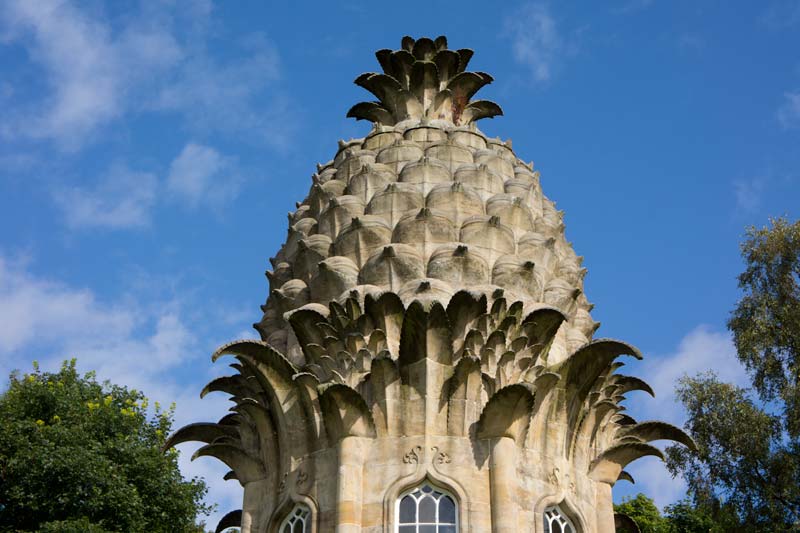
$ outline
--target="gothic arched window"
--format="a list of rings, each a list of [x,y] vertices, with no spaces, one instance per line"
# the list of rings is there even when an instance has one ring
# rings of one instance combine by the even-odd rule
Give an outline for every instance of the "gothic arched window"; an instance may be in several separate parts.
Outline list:
[[[397,508],[397,533],[457,533],[458,529],[457,512],[457,505],[454,497],[426,482],[422,485],[405,493],[398,501]]]
[[[297,504],[292,510],[282,523],[279,529],[279,533],[311,533],[311,513],[309,508],[302,504]]]
[[[558,506],[555,506],[544,509],[544,533],[576,533],[576,529],[572,523],[565,515]]]

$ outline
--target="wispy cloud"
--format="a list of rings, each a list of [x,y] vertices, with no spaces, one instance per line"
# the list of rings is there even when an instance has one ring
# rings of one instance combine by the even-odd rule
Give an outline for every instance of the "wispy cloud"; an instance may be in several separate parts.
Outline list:
[[[645,10],[651,6],[656,2],[653,0],[628,0],[621,6],[615,9],[616,12],[625,14]]]
[[[145,305],[134,297],[126,297],[123,303],[106,301],[90,290],[33,274],[27,264],[0,255],[0,379],[4,379],[12,369],[29,370],[31,358],[38,358],[43,368],[54,370],[63,359],[77,357],[79,366],[83,371],[96,370],[99,378],[142,390],[152,399],[166,405],[175,401],[177,405],[175,427],[201,420],[215,420],[227,413],[228,403],[223,395],[212,395],[200,402],[199,392],[204,384],[213,377],[212,371],[224,371],[225,367],[211,369],[206,351],[209,339],[200,338],[184,310],[187,304],[176,299]],[[196,445],[181,445],[180,466],[185,477],[204,476],[210,485],[207,501],[219,504],[219,509],[208,521],[213,525],[227,511],[240,507],[242,492],[239,484],[221,481],[228,468],[208,459],[190,463],[188,459]],[[193,368],[190,379],[178,380],[178,369]],[[239,323],[231,331],[238,331],[243,327]],[[210,371],[196,371],[207,367]]]
[[[202,49],[197,49],[171,73],[167,81],[145,104],[148,109],[160,111],[180,113],[195,131],[219,130],[228,133],[245,133],[259,141],[278,146],[286,132],[275,131],[274,124],[289,122],[283,117],[277,122],[276,116],[285,114],[285,97],[278,94],[271,94],[267,91],[280,77],[280,59],[276,47],[263,35],[258,34],[249,36],[238,43],[241,55],[232,59],[218,60]]]
[[[103,331],[111,337],[126,336],[133,328],[136,322],[134,312],[123,307],[99,305],[91,291],[87,289],[69,288],[58,282],[31,276],[19,261],[11,261],[0,256],[0,355],[0,361],[8,361],[7,356],[34,341],[46,342],[69,338],[79,343]],[[2,368],[4,374],[10,369],[6,366]]]
[[[733,182],[737,209],[742,212],[747,213],[754,213],[761,207],[764,194],[766,188],[767,180],[764,176],[759,175],[749,179],[740,179]]]
[[[179,155],[172,161],[166,183],[167,191],[174,197],[184,202],[191,207],[196,207],[203,204],[213,207],[217,207],[235,197],[238,192],[238,181],[233,170],[233,159],[222,156],[217,150],[211,147],[193,143],[189,143],[183,149]]]
[[[727,332],[721,332],[701,324],[682,339],[674,352],[660,356],[647,357],[638,367],[636,374],[652,386],[657,395],[655,399],[644,396],[633,397],[628,403],[628,408],[632,415],[640,420],[658,419],[682,426],[686,416],[682,406],[678,402],[675,395],[675,387],[679,378],[685,375],[691,376],[710,370],[715,371],[721,380],[745,386],[749,383],[746,372],[737,359],[735,349],[730,336]],[[682,479],[672,479],[661,461],[653,459],[642,459],[631,464],[629,470],[635,479],[639,488],[654,499],[659,506],[672,503],[686,494],[686,487]]]
[[[775,0],[769,2],[766,8],[759,18],[759,22],[768,29],[775,30],[786,30],[800,23],[800,4],[795,0]]]
[[[532,80],[537,83],[545,83],[551,80],[558,62],[564,52],[564,42],[556,22],[547,4],[541,3],[531,3],[524,6],[511,15],[506,21],[506,28],[512,40],[512,49],[515,60],[519,63],[527,66],[530,70]]]
[[[243,182],[242,176],[237,169],[235,158],[226,156],[210,146],[189,142],[164,171],[165,176],[162,180],[153,172],[135,171],[120,163],[114,164],[94,186],[86,187],[73,186],[56,188],[52,194],[53,201],[63,214],[68,227],[73,230],[106,229],[110,230],[137,229],[150,226],[155,208],[161,200],[176,200],[189,209],[207,207],[218,210],[235,199]]]
[[[42,67],[50,89],[42,101],[32,102],[22,114],[12,118],[3,131],[8,136],[20,135],[35,138],[49,138],[57,140],[67,149],[75,149],[99,127],[122,115],[129,104],[127,94],[143,75],[152,76],[176,63],[180,57],[180,50],[173,37],[162,28],[130,26],[117,35],[113,33],[109,25],[87,15],[70,3],[52,1],[32,2],[13,0],[3,3],[0,19],[7,41],[20,41],[29,50],[32,60]]]
[[[136,172],[122,165],[114,165],[97,186],[91,189],[76,187],[60,189],[53,194],[54,201],[64,214],[68,226],[73,229],[94,228],[104,228],[115,229],[145,227],[149,225],[151,220],[151,212],[156,200],[158,181],[154,174],[146,172]]]
[[[11,0],[0,7],[0,45],[17,44],[27,50],[31,65],[44,75],[46,86],[42,92],[14,91],[13,81],[5,81],[0,89],[0,98],[8,104],[0,115],[0,135],[7,139],[55,140],[64,150],[76,150],[96,137],[100,130],[132,113],[151,112],[178,113],[194,130],[240,132],[260,143],[278,145],[288,132],[274,132],[276,119],[284,120],[285,96],[268,92],[279,77],[280,63],[277,49],[262,35],[243,36],[239,55],[217,59],[207,22],[212,9],[210,2],[195,2],[179,9],[167,3],[145,4],[125,17],[123,25],[104,18],[101,12],[67,2]]]
[[[793,92],[785,92],[783,101],[777,112],[777,118],[782,127],[787,129],[800,127],[800,91],[795,91]]]
[[[677,36],[677,45],[679,49],[689,52],[699,52],[705,49],[707,45],[705,38],[700,34],[696,32],[686,30],[680,32]]]

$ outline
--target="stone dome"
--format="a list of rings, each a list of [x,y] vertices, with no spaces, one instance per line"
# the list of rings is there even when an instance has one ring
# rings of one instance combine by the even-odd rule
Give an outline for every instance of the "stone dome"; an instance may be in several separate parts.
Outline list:
[[[504,294],[507,299],[524,302],[527,310],[554,306],[569,318],[557,337],[553,357],[557,359],[589,341],[598,326],[589,315],[592,306],[583,294],[583,262],[566,239],[562,213],[542,192],[539,172],[516,156],[510,142],[486,137],[472,122],[462,126],[446,120],[423,116],[407,118],[395,124],[375,123],[367,137],[340,142],[334,159],[317,167],[307,196],[290,215],[286,242],[271,261],[273,269],[267,272],[270,288],[262,319],[255,326],[264,340],[296,359],[300,351],[289,329],[288,314],[304,306],[342,301],[354,294],[377,296],[389,290],[400,295],[404,303],[438,301],[446,305],[452,295],[464,289],[488,295]]]

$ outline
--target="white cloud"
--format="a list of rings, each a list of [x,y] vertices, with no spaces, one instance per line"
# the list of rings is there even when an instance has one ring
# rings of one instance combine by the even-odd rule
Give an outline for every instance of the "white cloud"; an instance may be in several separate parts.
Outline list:
[[[219,62],[203,50],[198,50],[172,72],[168,80],[147,103],[148,107],[155,110],[181,113],[195,130],[220,130],[230,133],[246,133],[261,142],[279,146],[284,132],[278,133],[274,125],[276,115],[284,115],[284,98],[264,93],[266,89],[280,78],[280,61],[276,48],[261,35],[251,35],[240,45],[245,55]],[[279,122],[288,123],[282,116]]]
[[[630,0],[614,11],[625,14],[644,10],[648,8],[654,4],[654,0]]]
[[[218,206],[223,202],[233,199],[238,192],[238,181],[232,169],[232,160],[223,156],[216,150],[208,146],[193,143],[189,143],[171,163],[166,185],[169,193],[175,197],[185,202],[191,207],[196,207],[202,204]]]
[[[757,176],[748,180],[741,179],[734,181],[734,189],[737,207],[741,211],[748,213],[754,213],[760,208],[767,181],[763,176]]]
[[[162,373],[198,357],[201,343],[184,322],[179,301],[170,300],[146,306],[129,296],[116,303],[102,302],[90,289],[70,286],[64,283],[31,274],[24,263],[12,261],[0,256],[0,369],[5,375],[15,366],[42,354],[42,359],[56,362],[73,356],[78,357],[81,365],[97,371],[99,376],[145,390],[153,388],[154,381],[163,380]]]
[[[211,366],[205,343],[186,319],[181,302],[174,300],[145,305],[131,297],[123,298],[124,303],[111,303],[98,298],[93,291],[31,274],[25,263],[8,259],[0,255],[0,375],[4,379],[13,369],[30,370],[32,359],[37,358],[45,370],[55,370],[63,359],[77,357],[81,371],[96,370],[99,379],[141,390],[152,400],[168,405],[174,401],[177,405],[174,428],[196,421],[215,421],[225,414],[229,405],[224,395],[214,394],[200,401],[199,390],[217,373],[229,371],[224,365]],[[185,477],[203,476],[209,485],[208,502],[219,504],[219,510],[207,520],[213,526],[228,511],[241,507],[242,490],[236,482],[226,482],[221,479],[227,469],[224,465],[206,458],[193,462],[188,461],[197,444],[181,445],[180,467]],[[189,369],[188,379],[179,377]],[[239,323],[232,331],[242,329]]]
[[[286,143],[287,127],[276,134],[276,121],[291,126],[283,97],[265,93],[279,77],[280,63],[276,48],[262,35],[244,36],[238,43],[242,51],[217,60],[208,21],[212,10],[211,3],[204,0],[188,4],[144,3],[116,20],[104,15],[103,10],[56,0],[36,2],[13,0],[0,4],[0,44],[18,44],[28,52],[29,63],[41,72],[46,83],[43,95],[36,91],[13,91],[11,82],[4,82],[0,96],[14,104],[0,113],[0,134],[8,139],[54,139],[63,150],[77,150],[104,127],[134,112],[148,111],[177,113],[195,130],[245,133],[249,139],[279,147]]]
[[[542,3],[532,3],[524,6],[509,18],[506,22],[506,26],[511,35],[513,55],[516,61],[530,68],[533,81],[541,83],[547,82],[552,78],[554,69],[564,50],[564,44],[555,20],[551,14],[547,5]]]
[[[677,36],[677,45],[682,50],[690,52],[702,52],[707,46],[705,38],[699,33],[686,30],[680,32]]]
[[[691,376],[711,370],[717,373],[720,380],[745,386],[749,383],[745,370],[737,359],[734,346],[729,333],[716,331],[705,325],[699,325],[682,339],[674,353],[661,356],[646,357],[631,373],[640,377],[652,386],[656,393],[655,399],[640,393],[627,402],[629,411],[637,420],[662,420],[682,427],[685,420],[685,412],[675,397],[675,386],[679,378],[685,375]],[[672,479],[662,462],[654,458],[645,458],[631,464],[628,469],[636,481],[638,489],[654,499],[657,505],[662,507],[679,499],[686,494],[686,487],[681,478]]]
[[[158,181],[156,176],[151,173],[133,171],[122,165],[117,165],[112,167],[98,186],[93,189],[75,187],[59,189],[53,195],[54,202],[64,213],[68,226],[73,229],[86,228],[101,228],[118,229],[148,226],[151,219],[151,212],[156,200]]]
[[[55,189],[52,195],[53,201],[63,213],[68,227],[72,229],[125,229],[146,227],[150,225],[153,211],[161,196],[161,190],[188,207],[195,208],[203,206],[219,208],[237,196],[242,180],[236,169],[234,158],[225,156],[210,146],[188,143],[171,163],[164,181],[159,179],[154,173],[134,171],[121,164],[114,164],[94,187],[63,187]]]
[[[171,66],[179,59],[180,51],[173,37],[162,28],[130,26],[116,36],[109,25],[88,15],[69,3],[57,1],[30,2],[23,0],[5,2],[0,17],[9,40],[21,40],[31,54],[31,59],[42,67],[51,90],[44,101],[35,103],[28,112],[12,121],[12,125],[4,130],[6,134],[55,139],[68,149],[78,148],[85,138],[101,126],[122,115],[128,106],[127,96],[132,86],[141,80],[141,75],[153,76],[161,69]]]
[[[777,118],[782,127],[787,129],[800,127],[800,91],[788,92],[784,93],[784,99],[783,103],[777,112]]]
[[[133,310],[98,303],[93,293],[87,289],[67,287],[59,282],[35,277],[26,272],[23,265],[16,264],[0,256],[0,356],[3,374],[11,369],[4,363],[8,361],[8,356],[35,341],[40,343],[57,342],[61,339],[70,339],[77,344],[87,341],[101,332],[111,338],[128,336],[134,327],[136,320]]]
[[[716,331],[706,325],[700,325],[687,334],[680,342],[675,352],[667,355],[647,358],[642,362],[638,374],[652,386],[658,395],[655,399],[646,398],[641,404],[650,413],[661,419],[678,424],[682,424],[684,414],[682,408],[677,402],[674,395],[674,388],[678,379],[685,375],[693,375],[710,370],[714,371],[722,381],[745,385],[749,383],[746,372],[736,357],[736,352],[729,333]]]
[[[759,18],[759,22],[768,29],[776,31],[791,29],[794,26],[800,23],[800,5],[794,0],[774,0],[768,3],[766,8]]]

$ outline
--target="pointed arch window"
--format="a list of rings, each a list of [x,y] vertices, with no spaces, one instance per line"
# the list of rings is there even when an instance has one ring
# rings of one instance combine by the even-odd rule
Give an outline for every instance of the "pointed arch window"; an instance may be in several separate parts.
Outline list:
[[[298,504],[292,510],[282,523],[279,529],[279,533],[311,533],[311,514],[310,510],[306,505]]]
[[[397,533],[458,533],[457,506],[456,499],[450,494],[426,482],[422,485],[415,488],[405,493],[398,499],[396,512],[397,520]]]
[[[557,505],[544,509],[544,533],[577,533],[577,530],[573,524],[561,510]]]

